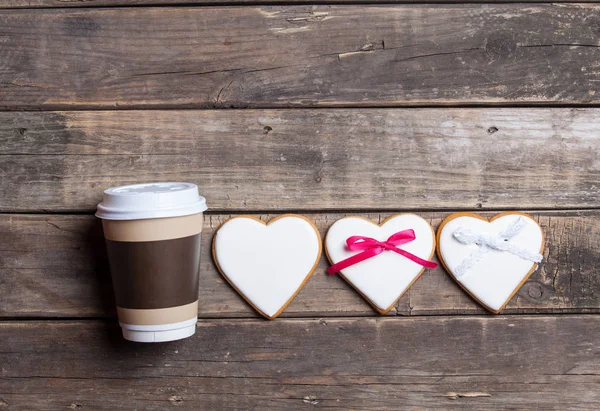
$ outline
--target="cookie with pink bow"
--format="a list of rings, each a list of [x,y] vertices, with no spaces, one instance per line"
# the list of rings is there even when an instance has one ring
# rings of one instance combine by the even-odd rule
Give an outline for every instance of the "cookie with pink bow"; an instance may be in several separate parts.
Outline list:
[[[435,235],[430,223],[416,214],[398,214],[390,217],[379,224],[358,216],[346,217],[337,221],[329,228],[325,240],[325,251],[331,265],[328,270],[329,275],[337,273],[362,295],[381,315],[391,310],[403,294],[419,277],[426,268],[434,268],[438,265],[431,260],[435,251]]]

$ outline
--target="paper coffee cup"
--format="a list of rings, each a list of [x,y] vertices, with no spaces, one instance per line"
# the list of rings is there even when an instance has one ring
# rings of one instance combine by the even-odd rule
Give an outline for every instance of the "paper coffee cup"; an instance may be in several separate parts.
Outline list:
[[[105,191],[103,201],[98,206],[96,216],[102,219],[119,320],[125,340],[141,342],[159,342],[177,340],[193,335],[196,327],[198,304],[198,274],[200,259],[200,240],[203,222],[203,213],[207,208],[205,199],[198,194],[198,188],[195,184],[170,182],[129,185],[111,188]]]

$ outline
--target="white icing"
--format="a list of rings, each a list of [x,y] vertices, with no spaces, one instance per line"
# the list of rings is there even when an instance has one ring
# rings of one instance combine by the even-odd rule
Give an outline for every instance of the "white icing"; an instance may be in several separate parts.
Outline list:
[[[455,279],[485,306],[494,311],[500,310],[536,263],[534,263],[509,252],[490,249],[476,263],[469,267],[468,272]],[[446,267],[453,273],[465,259],[469,258],[480,247],[474,244],[466,245],[458,241],[453,234],[458,228],[465,228],[477,233],[481,233],[493,236],[497,236],[517,221],[520,215],[512,214],[500,217],[490,222],[467,216],[460,216],[448,222],[443,228],[439,236],[439,250]],[[538,224],[529,217],[522,216],[526,223],[519,233],[510,238],[510,243],[534,253],[539,252],[542,246],[543,234]]]
[[[391,251],[385,251],[376,256],[346,268],[341,272],[345,279],[350,283],[374,305],[381,311],[388,311],[422,271],[424,267],[403,256]],[[361,218],[353,217],[343,218],[335,222],[328,231],[325,244],[331,262],[336,263],[360,252],[347,250],[346,241],[348,237],[357,235],[370,237],[380,241],[385,241],[394,233],[408,229],[415,230],[416,239],[398,247],[424,259],[429,259],[435,247],[435,242],[432,228],[426,220],[414,214],[403,214],[390,219],[380,227],[376,224]]]
[[[310,274],[313,267],[320,256],[320,237],[312,225],[301,217],[287,216],[265,225],[251,218],[239,217],[229,220],[217,231],[214,241],[215,256],[221,271],[242,295],[263,314],[271,318],[290,300]]]

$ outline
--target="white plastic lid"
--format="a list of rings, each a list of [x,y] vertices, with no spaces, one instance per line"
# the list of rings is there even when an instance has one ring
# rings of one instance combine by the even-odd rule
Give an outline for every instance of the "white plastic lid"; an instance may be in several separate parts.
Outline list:
[[[194,214],[205,211],[207,207],[205,198],[199,195],[197,185],[192,183],[176,182],[165,182],[163,183],[149,183],[129,185],[110,188],[104,191],[103,201],[98,205],[96,216],[103,219],[116,220],[125,220],[159,218],[182,216]]]

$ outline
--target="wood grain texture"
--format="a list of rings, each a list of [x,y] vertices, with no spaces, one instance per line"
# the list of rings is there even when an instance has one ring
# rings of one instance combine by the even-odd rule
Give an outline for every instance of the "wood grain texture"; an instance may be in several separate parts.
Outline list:
[[[0,255],[0,289],[11,290],[0,299],[0,316],[4,318],[114,317],[114,303],[100,224],[94,217],[78,215],[0,215],[0,236],[3,240]],[[544,230],[547,237],[543,264],[511,301],[504,312],[508,314],[529,313],[600,313],[600,296],[596,291],[600,286],[600,277],[597,272],[600,261],[600,211],[548,211],[532,213]],[[326,274],[327,262],[323,256],[312,278],[281,316],[289,317],[338,316],[372,316],[376,314],[365,301],[340,278]],[[462,291],[442,268],[425,271],[389,315],[485,314],[484,310]],[[254,317],[258,316],[217,272],[210,255],[211,235],[230,215],[210,215],[205,217],[202,243],[199,301],[199,316],[203,318]],[[307,214],[308,218],[316,224],[323,238],[328,227],[346,214]],[[419,213],[437,227],[447,213]],[[361,214],[377,223],[390,214]],[[261,220],[268,221],[277,215],[260,215]],[[488,218],[493,213],[481,213]]]
[[[305,5],[314,4],[315,0],[0,0],[0,9],[25,8],[46,8],[55,7],[59,8],[106,7],[135,7],[150,6],[211,5],[215,6],[224,5],[263,5],[267,4],[276,5]],[[424,2],[420,0],[328,0],[327,4],[351,4],[355,3],[366,4],[420,3]],[[594,3],[599,0],[562,0],[561,3]],[[543,3],[548,2],[548,0],[528,0],[527,3]],[[463,0],[459,3],[473,3],[481,2],[480,0]],[[437,3],[452,3],[456,0],[436,0]],[[501,0],[502,3],[521,2],[523,0]],[[495,3],[500,2],[500,0],[488,0],[487,3]]]
[[[485,109],[418,109],[224,110],[45,112],[0,112],[0,211],[21,212],[58,211],[94,211],[104,188],[143,181],[190,181],[198,184],[212,211],[327,210],[443,209],[448,210],[498,208],[568,208],[597,207],[600,202],[600,134],[600,109],[530,109],[489,108]]]
[[[123,341],[117,325],[94,321],[78,322],[50,322],[0,323],[0,399],[12,410],[100,409],[115,410],[162,410],[176,406],[180,409],[308,409],[319,408],[377,410],[426,408],[495,410],[500,409],[534,409],[555,410],[596,409],[600,408],[600,317],[593,316],[534,317],[373,319],[245,320],[211,320],[199,322],[196,335],[188,339],[167,344],[140,345]],[[472,397],[453,398],[453,393],[481,393]]]
[[[0,109],[29,109],[189,107],[364,106],[528,103],[598,104],[600,7],[590,4],[520,4],[410,5],[378,6],[281,6],[249,7],[82,9],[6,10],[0,12]]]

